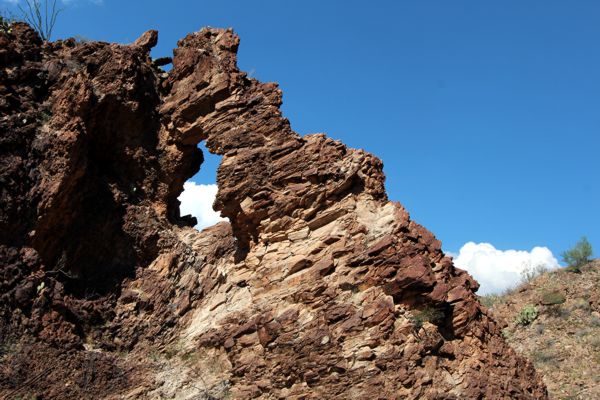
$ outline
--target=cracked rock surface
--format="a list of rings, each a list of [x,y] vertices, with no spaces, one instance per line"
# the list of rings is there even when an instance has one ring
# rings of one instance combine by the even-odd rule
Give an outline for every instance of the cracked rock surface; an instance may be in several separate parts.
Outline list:
[[[158,34],[151,30],[130,45],[68,40],[44,44],[27,25],[15,24],[10,34],[0,32],[0,335],[0,396],[40,395],[44,398],[325,399],[545,399],[546,389],[529,361],[516,355],[501,336],[501,328],[476,299],[477,283],[443,254],[439,240],[411,219],[403,206],[386,198],[382,161],[365,151],[352,149],[321,134],[299,136],[280,112],[282,94],[275,83],[260,83],[238,70],[235,58],[240,39],[230,30],[204,29],[181,40],[174,52],[172,70],[165,74],[148,56]],[[192,217],[179,215],[178,194],[203,161],[197,144],[203,140],[211,153],[223,155],[217,174],[218,193],[213,207],[230,220],[197,232]]]

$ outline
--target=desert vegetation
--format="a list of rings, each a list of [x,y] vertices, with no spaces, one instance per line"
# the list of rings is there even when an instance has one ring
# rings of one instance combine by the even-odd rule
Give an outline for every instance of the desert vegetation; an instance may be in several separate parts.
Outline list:
[[[561,254],[563,260],[568,266],[568,271],[580,273],[580,267],[590,261],[592,256],[593,251],[591,245],[585,236],[578,241],[574,247],[566,251]]]
[[[503,336],[516,350],[533,361],[538,371],[543,375],[552,399],[585,399],[600,398],[600,378],[595,372],[600,366],[600,284],[600,259],[589,262],[577,264],[579,273],[575,274],[568,268],[544,272],[527,282],[523,282],[518,288],[499,295],[482,296],[481,301],[490,308],[495,317],[506,322],[507,326],[503,331]],[[580,243],[571,254],[582,260],[590,254]]]
[[[21,12],[21,18],[35,29],[44,41],[50,40],[59,15],[63,11],[62,8],[58,7],[58,0],[24,0],[25,4],[23,5],[19,2],[18,7]]]

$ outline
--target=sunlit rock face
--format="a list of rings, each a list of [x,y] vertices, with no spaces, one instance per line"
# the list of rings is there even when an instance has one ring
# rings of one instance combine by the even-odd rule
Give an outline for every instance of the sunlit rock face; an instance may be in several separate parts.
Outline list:
[[[157,40],[156,32],[149,31],[131,45],[68,41],[42,44],[27,26],[19,25],[2,37],[0,89],[8,100],[2,103],[2,176],[3,181],[0,253],[6,273],[1,284],[2,333],[14,343],[31,342],[37,351],[18,350],[0,362],[7,366],[28,355],[20,370],[35,372],[43,361],[56,367],[26,390],[49,397],[78,398],[90,394],[128,398],[396,398],[546,398],[546,390],[530,363],[519,357],[504,343],[499,327],[476,300],[477,283],[465,272],[454,267],[432,234],[411,220],[404,207],[387,199],[381,160],[319,134],[300,137],[280,113],[282,93],[274,83],[259,83],[236,68],[237,37],[231,30],[205,29],[178,42],[169,74],[154,66],[148,52]],[[212,153],[223,155],[217,177],[218,189],[214,206],[227,220],[198,233],[195,219],[179,215],[179,198],[185,181],[197,171],[203,158],[196,147],[201,140]],[[0,371],[0,393],[13,393],[24,385],[8,367]],[[77,371],[85,371],[91,356],[97,366],[93,380],[78,379]]]

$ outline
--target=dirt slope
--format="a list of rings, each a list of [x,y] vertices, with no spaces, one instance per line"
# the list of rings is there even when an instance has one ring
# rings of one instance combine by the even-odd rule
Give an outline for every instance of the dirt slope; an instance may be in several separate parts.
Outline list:
[[[581,268],[581,273],[575,273],[562,270],[547,272],[508,294],[493,299],[488,297],[493,315],[507,324],[503,332],[508,341],[515,350],[533,361],[537,370],[542,374],[552,399],[600,399],[600,260],[596,260]],[[537,317],[530,323],[524,326],[516,322],[519,315],[526,308],[537,310]]]

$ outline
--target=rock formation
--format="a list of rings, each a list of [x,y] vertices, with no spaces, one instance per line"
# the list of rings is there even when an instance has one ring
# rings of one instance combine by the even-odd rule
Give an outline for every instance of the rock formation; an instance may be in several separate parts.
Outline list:
[[[529,362],[517,356],[501,336],[500,327],[476,299],[477,284],[467,273],[454,267],[432,234],[412,220],[400,204],[387,200],[381,160],[361,150],[351,149],[321,134],[298,136],[280,112],[282,94],[275,83],[259,83],[236,68],[238,37],[230,30],[204,29],[181,40],[174,52],[172,71],[165,73],[148,56],[158,37],[152,30],[130,45],[68,40],[44,44],[26,24],[14,24],[10,33],[0,33],[0,265],[0,335],[0,394],[9,398],[34,394],[47,398],[143,398],[386,399],[547,398],[545,387]],[[221,154],[215,208],[231,221],[197,232],[192,217],[179,215],[178,194],[203,161],[197,144],[203,140],[212,153]]]

